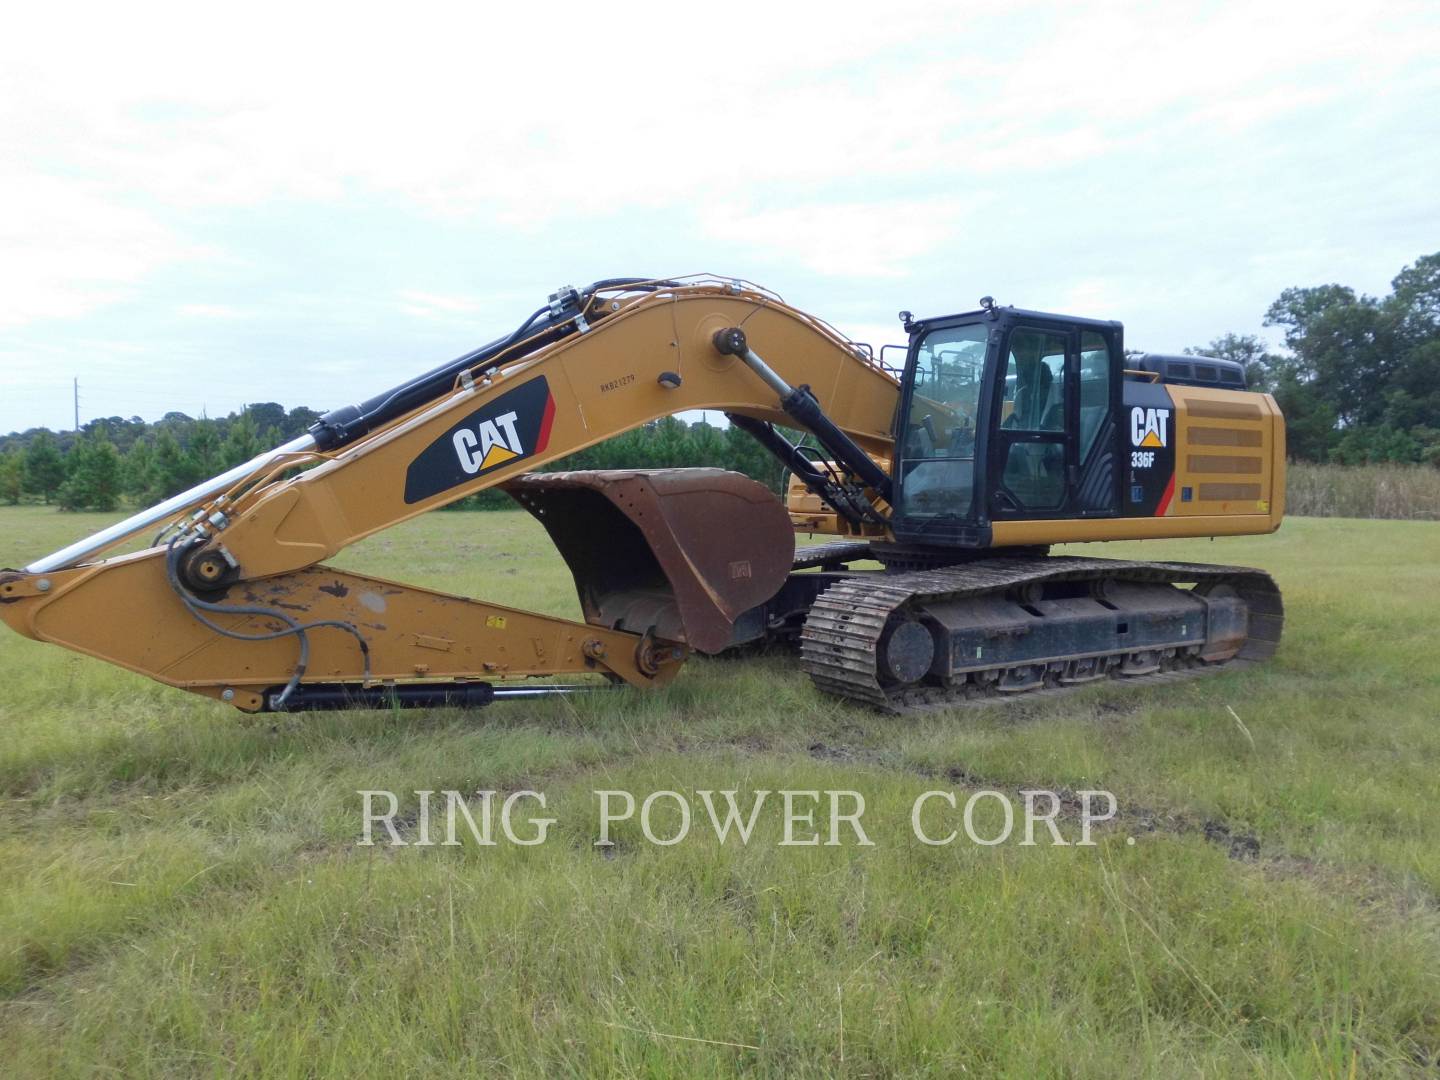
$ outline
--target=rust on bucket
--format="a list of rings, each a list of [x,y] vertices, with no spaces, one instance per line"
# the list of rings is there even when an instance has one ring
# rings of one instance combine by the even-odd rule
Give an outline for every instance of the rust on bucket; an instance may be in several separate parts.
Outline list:
[[[502,487],[543,524],[572,571],[587,622],[654,636],[716,654],[732,643],[736,620],[773,597],[786,580],[793,559],[794,535],[787,511],[774,494],[756,481],[726,470],[699,468],[656,470],[602,470],[520,475]]]

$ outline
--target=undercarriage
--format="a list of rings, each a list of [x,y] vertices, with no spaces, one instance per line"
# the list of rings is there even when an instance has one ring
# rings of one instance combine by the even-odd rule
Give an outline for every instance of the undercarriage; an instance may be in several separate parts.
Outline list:
[[[1273,654],[1283,629],[1283,607],[1278,589],[1268,574],[1249,568],[1063,557],[978,560],[942,569],[895,574],[863,573],[840,575],[817,596],[800,633],[801,664],[820,690],[892,712],[910,712],[988,697],[1081,685],[1111,678],[1135,678],[1179,671],[1210,671],[1266,659]]]

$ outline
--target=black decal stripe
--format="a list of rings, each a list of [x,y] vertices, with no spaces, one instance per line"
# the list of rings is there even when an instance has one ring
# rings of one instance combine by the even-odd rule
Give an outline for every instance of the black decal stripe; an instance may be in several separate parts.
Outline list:
[[[553,407],[547,379],[539,376],[504,393],[455,424],[423,450],[407,468],[404,497],[406,505],[424,501],[460,485],[474,480],[505,465],[530,457],[548,441],[547,415],[553,419]],[[466,429],[476,434],[478,449],[480,425],[510,412],[517,414],[514,426],[519,439],[521,454],[474,473],[465,471],[453,441],[457,432]]]

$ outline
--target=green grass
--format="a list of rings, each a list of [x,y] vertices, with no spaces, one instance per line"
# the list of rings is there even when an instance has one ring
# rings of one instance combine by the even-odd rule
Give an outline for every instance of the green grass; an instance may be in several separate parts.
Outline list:
[[[0,636],[0,1066],[7,1075],[736,1075],[1433,1075],[1440,1041],[1440,689],[1440,527],[1429,523],[1291,519],[1275,537],[1094,546],[1095,554],[1250,564],[1271,569],[1285,590],[1289,619],[1281,652],[1268,666],[1160,688],[1115,686],[898,720],[822,699],[786,656],[692,662],[670,690],[450,711],[252,718],[6,632]],[[562,615],[579,614],[567,573],[535,523],[519,513],[434,514],[347,551],[345,566]],[[698,829],[676,847],[654,848],[623,822],[609,856],[592,846],[598,789],[859,789],[873,847],[778,848],[779,816],[766,813],[748,847]],[[923,846],[910,836],[909,806],[923,790],[1113,789],[1122,815],[1094,848]],[[558,823],[542,847],[359,848],[359,788],[432,789],[543,789]],[[14,565],[91,531],[105,520],[23,508],[0,511],[0,565]]]

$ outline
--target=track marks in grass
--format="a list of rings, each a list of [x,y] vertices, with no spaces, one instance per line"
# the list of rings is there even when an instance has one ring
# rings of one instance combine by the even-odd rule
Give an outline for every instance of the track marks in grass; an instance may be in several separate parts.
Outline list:
[[[10,1011],[50,1016],[48,1027],[22,1020],[14,1035],[23,1061],[106,1059],[133,1072],[198,1051],[287,1071],[367,1064],[438,1068],[525,1061],[534,1074],[614,1072],[647,1075],[728,1073],[729,1048],[660,1046],[675,1041],[605,1028],[605,1023],[757,1047],[747,1065],[778,1076],[840,1073],[835,984],[844,984],[846,1067],[861,1075],[904,1072],[899,1063],[930,1062],[934,1075],[993,1072],[1007,1061],[1090,1063],[1080,1072],[1254,1071],[1259,1059],[1301,1072],[1309,1038],[1340,1040],[1327,1061],[1363,1041],[1362,1072],[1375,1072],[1407,1031],[1420,1046],[1432,1045],[1403,1002],[1417,974],[1398,967],[1387,990],[1375,966],[1398,962],[1411,939],[1393,923],[1374,928],[1373,958],[1352,971],[1351,950],[1363,941],[1339,897],[1287,880],[1278,894],[1260,886],[1253,866],[1227,863],[1194,837],[1132,850],[1108,837],[1105,855],[1119,893],[1154,933],[1131,921],[1133,954],[1152,1022],[1149,1049],[1135,1033],[1114,906],[1093,856],[1056,860],[1009,852],[921,853],[889,836],[877,851],[783,853],[689,845],[663,853],[639,848],[615,862],[577,858],[570,847],[458,862],[422,852],[321,857],[272,880],[261,893],[181,914],[158,935],[50,982],[38,1006]],[[750,763],[755,785],[821,785],[836,766],[803,757]],[[683,763],[663,755],[628,763],[621,782],[667,772]],[[910,789],[899,773],[876,783],[879,798],[902,802]],[[730,771],[726,762],[704,761],[705,783]],[[1315,981],[1314,992],[1295,994],[1286,978]],[[1348,1015],[1356,989],[1366,994],[1363,1015]]]
[[[1297,878],[1313,881],[1338,895],[1347,895],[1363,907],[1392,912],[1401,918],[1419,911],[1440,912],[1440,895],[1412,875],[1398,875],[1382,867],[1333,863],[1289,852],[1274,841],[1263,843],[1257,832],[1237,823],[1184,810],[1148,806],[1116,793],[1116,816],[1093,824],[1095,835],[1121,835],[1130,839],[1198,836],[1225,853],[1231,861],[1256,864],[1257,869],[1270,879]],[[1053,791],[1059,802],[1058,820],[1076,828],[1086,812],[1081,793],[1068,787],[1052,788],[1046,781],[1022,782],[980,776],[959,764],[935,768],[905,760],[892,752],[815,742],[806,751],[815,760],[840,767],[861,766],[903,773],[946,784],[959,795],[994,790],[1006,796],[1020,813],[1027,792]]]

